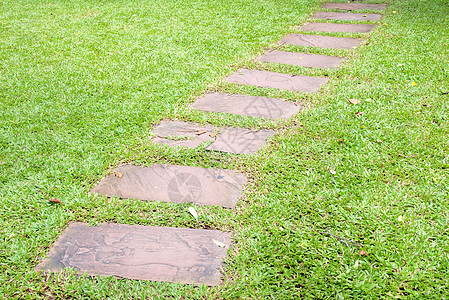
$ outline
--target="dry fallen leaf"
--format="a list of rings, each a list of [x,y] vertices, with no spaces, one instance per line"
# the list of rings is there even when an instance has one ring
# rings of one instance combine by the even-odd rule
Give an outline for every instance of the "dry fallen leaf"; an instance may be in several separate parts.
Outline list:
[[[364,112],[359,112],[355,113],[356,116],[360,116],[364,114]]]
[[[201,130],[197,132],[196,131],[196,135],[201,135],[207,132],[207,130]]]
[[[211,240],[218,246],[222,248],[225,248],[226,246],[227,245],[217,240],[213,239]]]
[[[419,155],[415,154],[411,156],[411,158],[415,158]]]
[[[198,215],[196,211],[193,207],[189,207],[189,209],[188,209],[191,214],[196,220],[197,222],[198,220]]]
[[[363,17],[367,17],[366,13],[365,15],[364,13]]]
[[[360,102],[360,100],[358,99],[348,99],[349,102],[355,105],[359,104]]]
[[[366,251],[362,250],[359,252],[359,255],[364,256],[368,256],[368,253]]]
[[[123,174],[122,173],[117,171],[117,172],[114,173],[115,176],[121,178],[123,177]]]
[[[211,133],[208,135],[212,138],[214,138],[216,135],[216,133]]]
[[[55,203],[60,203],[62,202],[58,199],[56,198],[53,198],[49,199],[50,202]]]

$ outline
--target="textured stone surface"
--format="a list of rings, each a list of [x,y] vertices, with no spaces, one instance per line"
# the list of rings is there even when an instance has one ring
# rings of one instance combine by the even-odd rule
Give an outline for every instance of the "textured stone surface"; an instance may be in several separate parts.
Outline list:
[[[237,72],[226,78],[226,81],[231,83],[251,85],[262,87],[282,89],[303,92],[317,92],[321,86],[327,82],[326,78],[308,76],[294,75],[273,72],[256,70],[240,69]]]
[[[203,142],[210,142],[214,140],[213,136],[215,135],[214,127],[207,125],[206,126],[202,125],[178,121],[163,121],[153,129],[153,133],[157,135],[157,137],[153,138],[153,142],[161,144],[166,144],[172,146],[182,146],[186,147],[195,148],[199,146]]]
[[[103,224],[99,226],[89,226],[84,223],[71,223],[58,239],[50,251],[49,257],[36,266],[35,270],[43,270],[47,272],[58,272],[66,268],[74,268],[80,274],[86,273],[90,275],[115,276],[132,279],[174,282],[215,286],[220,284],[220,269],[228,248],[231,242],[230,234],[214,230],[171,228],[114,224]],[[219,247],[213,240],[221,242],[226,247]]]
[[[362,3],[324,3],[322,7],[326,9],[331,9],[352,10],[382,10],[386,9],[387,5],[386,4],[382,4]]]
[[[265,130],[254,131],[246,129],[240,128],[227,128],[222,131],[217,137],[216,141],[206,148],[206,150],[212,150],[240,154],[252,154],[258,151],[261,147],[265,145],[268,138],[272,136],[275,132],[272,130]]]
[[[377,21],[381,19],[382,15],[378,14],[374,14],[354,13],[332,12],[317,11],[311,18],[314,19],[320,19],[339,20],[350,21],[348,20],[355,21]]]
[[[377,25],[367,24],[347,24],[327,23],[310,23],[299,27],[299,30],[305,31],[328,32],[338,32],[359,33],[366,33],[371,31]]]
[[[287,119],[299,112],[302,107],[291,102],[284,101],[279,99],[242,95],[234,95],[215,93],[211,94],[208,94],[194,102],[192,108],[205,111],[225,113],[255,117],[273,119]]]
[[[346,38],[323,36],[314,35],[294,34],[290,34],[280,40],[280,43],[288,44],[307,47],[329,48],[340,49],[348,49],[355,48],[363,41],[360,39],[350,38]]]
[[[101,180],[97,186],[92,189],[91,193],[101,194],[105,196],[157,201],[180,203],[184,203],[188,202],[206,205],[213,205],[234,208],[241,193],[241,189],[247,181],[246,176],[230,170],[210,169],[184,166],[168,165],[154,165],[147,167],[142,167],[131,165],[125,165],[116,168],[112,174],[107,176]]]
[[[334,68],[341,64],[343,59],[336,57],[321,55],[314,54],[298,53],[274,50],[267,53],[257,58],[264,62],[270,62],[284,64],[299,66],[307,67],[320,68]]]

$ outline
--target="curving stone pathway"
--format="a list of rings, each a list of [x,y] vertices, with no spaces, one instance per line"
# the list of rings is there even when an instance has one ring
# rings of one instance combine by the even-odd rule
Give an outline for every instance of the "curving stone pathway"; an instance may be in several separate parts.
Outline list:
[[[115,276],[133,279],[199,284],[214,286],[219,285],[222,262],[231,243],[231,234],[215,230],[190,229],[114,224],[104,224],[90,227],[84,223],[71,223],[50,250],[49,256],[34,269],[49,272],[58,272],[70,266],[79,272],[92,275]],[[104,178],[90,192],[107,196],[142,200],[211,205],[234,208],[248,177],[235,171],[170,165],[154,165],[147,167],[124,165],[116,168],[112,174]],[[218,129],[210,125],[202,125],[176,121],[163,121],[152,130],[157,136],[152,141],[162,144],[195,148],[204,143],[211,143],[206,149],[241,154],[251,154],[257,152],[275,132],[265,129],[257,131],[231,127]],[[289,118],[300,111],[301,107],[286,101],[271,98],[213,93],[204,96],[192,104],[192,108],[207,111],[273,119]],[[227,82],[310,93],[315,93],[327,82],[326,78],[286,74],[265,71],[242,69],[225,79]],[[318,68],[336,68],[343,59],[327,56],[274,50],[259,57],[259,61]],[[363,40],[315,35],[291,34],[282,39],[280,43],[308,47],[351,49],[357,47]],[[304,31],[331,32],[370,32],[376,25],[358,24],[309,23],[299,28]],[[317,12],[311,19],[350,20],[379,20],[382,15],[326,12]],[[379,10],[386,9],[384,4],[346,3],[324,3],[324,9],[358,10],[362,9]]]

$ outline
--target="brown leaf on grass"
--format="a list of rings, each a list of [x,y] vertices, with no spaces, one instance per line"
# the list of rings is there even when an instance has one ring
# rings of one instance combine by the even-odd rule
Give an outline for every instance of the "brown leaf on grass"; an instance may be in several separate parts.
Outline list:
[[[364,112],[359,112],[355,113],[356,116],[360,116],[364,114]]]
[[[56,203],[60,203],[62,202],[58,199],[56,198],[53,198],[49,199],[49,202]]]
[[[355,105],[359,104],[360,102],[360,100],[358,99],[348,99],[349,102]]]
[[[199,130],[201,131],[197,131],[196,134],[197,135],[201,135],[207,132],[207,130]]]
[[[121,178],[123,177],[123,174],[122,173],[117,171],[117,172],[114,173],[115,176]]]
[[[368,253],[366,251],[362,250],[359,252],[359,255],[364,256],[368,256]]]
[[[212,138],[214,138],[216,135],[216,133],[211,133],[208,135]]]

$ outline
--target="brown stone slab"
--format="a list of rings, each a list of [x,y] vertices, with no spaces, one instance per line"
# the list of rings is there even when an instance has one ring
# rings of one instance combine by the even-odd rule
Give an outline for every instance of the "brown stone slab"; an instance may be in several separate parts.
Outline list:
[[[385,10],[387,6],[386,4],[382,4],[362,3],[324,3],[322,7],[322,8],[327,9],[331,9],[350,10]]]
[[[204,111],[226,113],[253,117],[273,119],[287,119],[296,114],[301,110],[301,106],[295,104],[291,102],[271,98],[241,95],[232,95],[228,94],[212,93],[213,94],[208,94],[192,103],[192,108]]]
[[[210,135],[214,136],[215,131],[214,127],[207,125],[201,125],[178,121],[163,121],[153,129],[153,133],[157,135],[157,137],[153,138],[153,142],[161,144],[166,144],[170,146],[182,146],[186,147],[195,148],[199,146],[203,142],[210,142],[215,139]]]
[[[246,184],[247,180],[245,175],[230,170],[210,169],[194,167],[170,165],[154,165],[147,167],[142,167],[131,165],[125,165],[116,168],[112,174],[107,176],[101,180],[97,186],[92,189],[91,193],[106,195],[104,196],[179,203],[193,203],[205,205],[213,205],[234,208],[241,193],[242,186]]]
[[[206,150],[212,150],[231,153],[242,154],[252,154],[257,152],[260,148],[266,144],[268,138],[276,133],[272,130],[267,130],[267,129],[256,131],[240,128],[227,128],[217,136],[216,141],[206,148]]]
[[[268,62],[284,64],[298,66],[318,68],[334,68],[342,63],[343,59],[336,57],[321,55],[314,54],[298,53],[274,50],[267,53],[263,55],[256,58],[264,62]]]
[[[337,32],[358,33],[366,33],[372,31],[376,25],[368,24],[349,24],[329,23],[310,23],[299,27],[299,30],[305,31],[326,32]]]
[[[35,267],[36,270],[43,270],[47,272],[59,272],[66,268],[73,268],[80,274],[108,276],[115,276],[132,279],[208,285],[215,286],[220,285],[220,269],[228,248],[231,242],[230,233],[213,230],[156,227],[135,225],[111,224],[102,224],[98,226],[89,226],[84,223],[77,222],[69,225],[50,250],[49,257]],[[219,241],[219,246],[213,240]]]
[[[377,21],[381,19],[382,15],[378,14],[372,14],[354,13],[332,12],[317,11],[313,16],[310,17],[313,19],[325,19],[334,20],[355,21]]]
[[[290,34],[280,40],[280,43],[300,46],[307,47],[329,48],[338,49],[349,49],[356,48],[362,41],[361,39],[353,38],[345,38],[325,36],[314,35],[296,34]]]
[[[286,74],[267,71],[240,69],[237,72],[226,78],[226,81],[231,83],[251,85],[261,87],[275,88],[303,92],[308,92],[313,93],[318,91],[322,84],[327,82],[326,78],[306,76]]]

